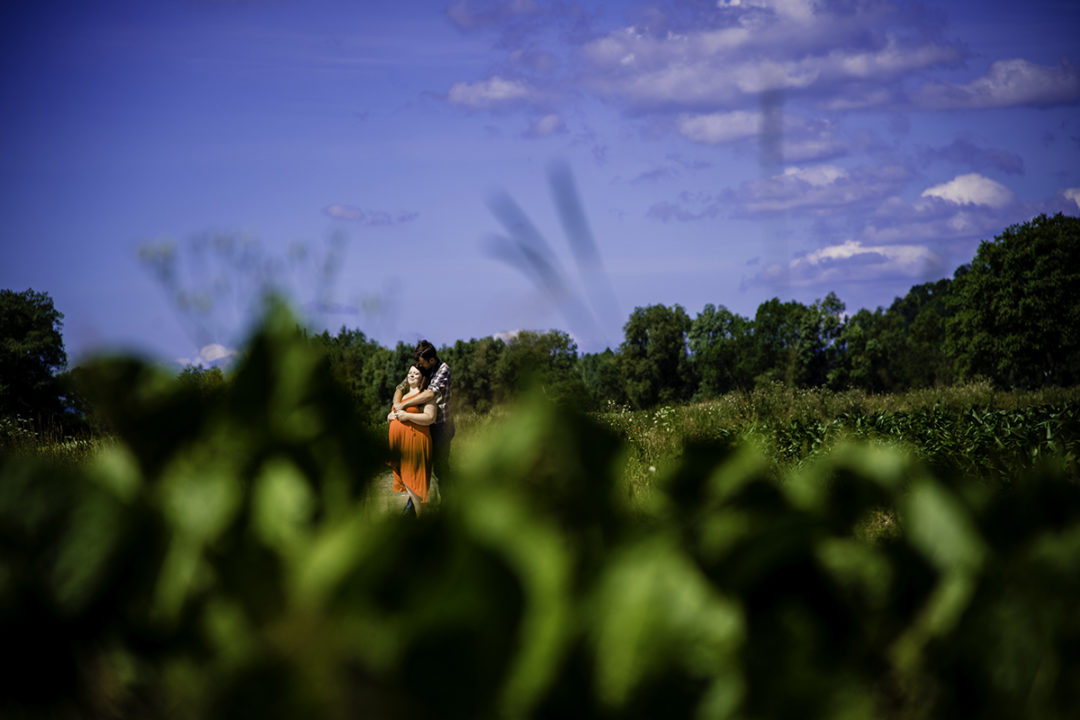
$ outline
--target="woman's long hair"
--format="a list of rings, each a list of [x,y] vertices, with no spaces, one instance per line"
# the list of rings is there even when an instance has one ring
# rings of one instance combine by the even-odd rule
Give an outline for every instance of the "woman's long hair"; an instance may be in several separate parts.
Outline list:
[[[431,378],[431,372],[425,370],[417,364],[415,364],[410,367],[416,367],[420,374],[420,381],[418,385],[418,391],[422,391],[427,388]]]

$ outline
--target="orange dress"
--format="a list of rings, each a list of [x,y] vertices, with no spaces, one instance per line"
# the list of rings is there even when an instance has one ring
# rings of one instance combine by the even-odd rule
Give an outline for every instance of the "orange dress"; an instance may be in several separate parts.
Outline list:
[[[432,463],[432,449],[430,428],[409,422],[403,423],[394,418],[389,425],[389,442],[391,457],[388,463],[393,471],[394,478],[393,491],[398,492],[404,491],[406,486],[424,502],[427,500]],[[406,407],[406,412],[418,414],[422,414],[422,408],[415,406]]]

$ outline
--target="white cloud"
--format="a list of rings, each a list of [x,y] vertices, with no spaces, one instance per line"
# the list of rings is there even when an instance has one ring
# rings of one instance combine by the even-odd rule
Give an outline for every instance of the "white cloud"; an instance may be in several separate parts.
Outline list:
[[[790,140],[785,137],[783,144],[783,158],[791,161],[800,162],[838,156],[847,153],[850,148],[850,144],[835,137],[830,134],[794,140]]]
[[[543,137],[564,131],[566,129],[562,118],[560,115],[552,113],[543,116],[537,120],[531,127],[528,134],[534,137]]]
[[[806,168],[789,167],[784,170],[784,176],[797,179],[816,187],[826,186],[848,177],[849,173],[845,169],[832,165],[819,165]]]
[[[954,64],[962,58],[962,52],[955,46],[918,35],[926,31],[906,19],[900,9],[890,3],[856,2],[858,12],[838,12],[808,0],[743,1],[738,4],[721,3],[724,27],[656,35],[634,26],[616,30],[583,46],[588,81],[600,91],[640,105],[729,106],[768,90],[805,90],[828,93],[822,98],[838,104],[881,105],[896,96],[889,89],[874,86],[934,66]],[[879,31],[887,22],[895,32]]]
[[[338,204],[333,204],[323,209],[324,214],[336,219],[361,222],[366,218],[366,214],[362,209],[346,205]]]
[[[1012,202],[1013,194],[1009,189],[999,183],[976,173],[970,173],[956,176],[952,181],[928,188],[921,193],[921,197],[935,197],[959,205],[980,205],[995,208],[1000,208]]]
[[[229,349],[222,345],[218,344],[210,344],[203,347],[200,352],[200,356],[208,362],[211,363],[236,355],[236,351]]]
[[[737,110],[737,111],[702,114],[680,114],[676,122],[679,133],[689,140],[702,144],[713,145],[736,142],[758,137],[764,126],[762,112]],[[819,120],[809,121],[804,118],[788,113],[783,116],[783,131],[781,135],[781,156],[788,161],[801,162],[846,154],[851,148],[851,144],[836,137],[832,124]]]
[[[678,129],[683,136],[693,141],[706,144],[718,144],[755,136],[761,128],[762,114],[758,112],[735,111],[723,113],[716,113],[700,115],[681,115],[678,120]]]
[[[742,9],[757,9],[769,11],[774,15],[798,22],[805,22],[810,21],[821,3],[816,0],[717,0],[717,8]]]
[[[741,27],[728,27],[712,30],[702,31],[696,38],[702,52],[709,53],[719,53],[737,49],[746,44],[753,39],[752,30],[746,26]]]
[[[448,100],[452,103],[480,109],[487,108],[516,101],[528,100],[534,96],[532,88],[523,82],[515,80],[507,80],[497,75],[486,80],[473,83],[458,83],[452,86],[448,95]]]
[[[773,177],[742,184],[735,197],[744,212],[752,214],[799,210],[813,213],[829,208],[858,204],[886,197],[908,178],[908,172],[899,166],[865,167],[848,170],[832,165],[818,165],[806,167],[789,167],[782,173]]]
[[[763,2],[762,5],[771,9],[778,15],[792,20],[796,22],[805,23],[811,21],[813,17],[818,4],[815,0],[771,0],[771,2]]]
[[[194,358],[176,358],[177,363],[183,366],[212,366],[223,361],[227,361],[231,358],[237,355],[237,351],[226,347],[220,344],[213,343],[202,347]]]
[[[931,107],[946,109],[977,109],[1019,106],[1047,106],[1069,104],[1080,101],[1080,72],[1073,66],[1063,63],[1055,67],[1040,66],[1023,59],[998,60],[990,66],[987,74],[967,84],[959,85],[940,82],[925,86],[920,95],[921,102]]]
[[[747,95],[755,95],[768,90],[802,89],[810,86],[822,77],[822,71],[817,58],[807,58],[802,60],[785,62],[765,59],[743,64],[734,68],[732,75],[735,85],[740,92]]]
[[[1075,188],[1069,188],[1063,191],[1064,197],[1076,203],[1079,210],[1080,208],[1080,187]]]
[[[884,47],[870,51],[853,51],[835,50],[829,53],[824,64],[835,74],[858,79],[872,79],[892,76],[914,70],[954,61],[958,58],[955,49],[931,43],[912,46],[904,46],[892,35],[888,35]]]
[[[768,266],[757,276],[757,280],[794,286],[806,286],[849,281],[866,282],[891,277],[922,278],[929,273],[941,271],[943,260],[927,247],[919,245],[863,245],[860,241],[850,240],[843,243],[822,248],[792,260],[786,264],[773,264]]]
[[[869,255],[879,255],[899,268],[911,268],[917,265],[921,269],[927,261],[935,260],[937,256],[926,247],[917,245],[865,246],[859,241],[849,240],[842,244],[825,247],[791,261],[792,268],[807,265],[819,265],[832,261],[844,260]]]
[[[1010,203],[999,208],[986,205],[962,204],[936,196],[927,195],[909,203],[899,197],[889,197],[859,223],[858,236],[866,244],[909,244],[915,242],[930,242],[936,247],[951,245],[957,242],[990,237],[1020,217],[1035,213],[1037,209],[1033,206],[1018,209],[1016,204]]]

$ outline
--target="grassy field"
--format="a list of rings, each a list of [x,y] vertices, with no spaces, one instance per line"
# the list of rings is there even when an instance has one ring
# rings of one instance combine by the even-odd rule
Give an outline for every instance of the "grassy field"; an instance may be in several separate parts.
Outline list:
[[[875,395],[856,390],[799,389],[777,383],[747,392],[734,392],[713,400],[637,411],[613,404],[605,411],[590,414],[602,426],[608,428],[632,448],[626,470],[636,490],[647,490],[656,474],[676,463],[687,443],[730,442],[753,444],[772,460],[778,471],[797,467],[848,440],[889,443],[907,449],[929,462],[1000,473],[990,461],[993,454],[1020,465],[1036,461],[1041,454],[1056,453],[1076,462],[1080,387],[1002,391],[983,381],[959,386],[914,390],[903,393]],[[105,436],[64,437],[57,432],[35,433],[27,425],[9,422],[1,429],[6,448],[72,463],[82,462],[112,442]],[[507,420],[514,408],[505,405],[484,413],[457,414],[455,450],[464,451]],[[983,456],[959,461],[964,454]]]
[[[459,475],[442,510],[414,522],[374,511],[363,489],[368,478],[385,476],[385,436],[366,427],[318,366],[284,331],[268,336],[230,384],[211,403],[133,363],[105,367],[100,382],[116,435],[71,440],[8,427],[0,468],[0,624],[12,670],[0,676],[0,716],[232,718],[262,707],[265,717],[510,718],[600,717],[799,718],[1069,717],[1080,702],[1080,626],[1076,619],[1080,530],[1078,389],[1003,393],[982,384],[886,396],[768,387],[707,402],[637,411],[616,407],[584,417],[530,398],[484,415],[459,415],[453,460]]]
[[[908,454],[952,477],[1000,488],[1048,456],[1059,459],[1073,476],[1078,478],[1077,456],[1080,449],[1080,388],[1049,388],[1032,391],[997,391],[987,382],[950,387],[923,389],[899,394],[873,395],[860,391],[837,392],[820,389],[797,389],[777,383],[748,392],[733,392],[715,400],[636,411],[618,405],[590,416],[599,426],[613,432],[626,446],[620,480],[635,503],[645,502],[653,490],[681,466],[687,445],[728,444],[752,449],[764,460],[770,477],[780,483],[840,447],[851,443],[890,448]],[[116,441],[103,435],[65,438],[55,433],[35,434],[23,425],[7,429],[7,448],[71,467],[87,462]],[[514,407],[503,405],[483,414],[469,413],[458,415],[454,457],[469,456],[512,418]],[[865,517],[857,534],[872,541],[895,532],[898,522],[894,508],[881,508]]]
[[[890,445],[907,451],[930,464],[992,482],[1001,482],[1050,453],[1059,455],[1075,469],[1080,442],[1080,388],[1049,388],[1032,391],[997,391],[986,381],[959,386],[923,389],[897,394],[872,395],[856,390],[838,392],[821,389],[799,389],[777,383],[749,392],[733,392],[715,400],[636,411],[615,405],[592,416],[629,445],[626,469],[627,481],[635,493],[647,492],[657,478],[678,464],[686,444],[718,442],[752,445],[768,458],[778,478],[850,441]],[[484,431],[505,422],[510,409],[499,407],[486,415],[468,414],[458,418],[456,448],[463,448],[483,437]]]

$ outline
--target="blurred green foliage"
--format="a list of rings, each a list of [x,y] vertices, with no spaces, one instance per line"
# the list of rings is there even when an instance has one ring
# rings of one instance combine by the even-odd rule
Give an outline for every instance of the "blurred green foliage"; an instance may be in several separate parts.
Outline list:
[[[381,513],[371,494],[372,479],[384,473],[385,435],[372,432],[336,379],[329,357],[296,331],[296,319],[277,307],[251,342],[228,382],[209,391],[127,358],[106,359],[86,368],[86,392],[117,436],[85,463],[57,465],[24,453],[0,458],[0,624],[5,664],[0,676],[0,717],[617,718],[797,718],[1071,717],[1080,701],[1080,488],[1075,467],[1055,447],[1013,475],[1008,485],[980,483],[970,469],[936,467],[891,446],[840,443],[779,476],[758,449],[711,439],[692,440],[657,477],[651,492],[634,496],[625,470],[632,448],[614,431],[535,394],[493,422],[457,457],[459,479],[440,511],[409,521]],[[868,535],[860,530],[883,512],[896,515],[891,530]]]

